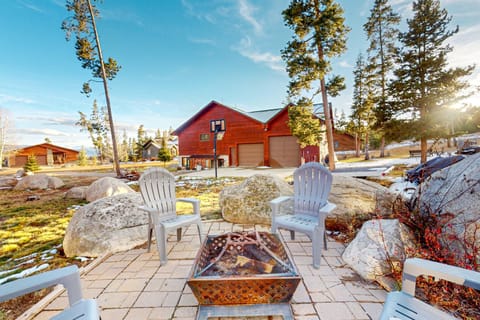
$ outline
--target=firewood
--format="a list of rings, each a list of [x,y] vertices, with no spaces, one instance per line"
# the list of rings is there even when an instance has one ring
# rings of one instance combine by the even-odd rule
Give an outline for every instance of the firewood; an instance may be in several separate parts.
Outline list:
[[[236,266],[244,268],[248,268],[252,269],[257,270],[261,273],[271,273],[273,269],[273,265],[256,260],[248,258],[244,256],[238,255],[237,258],[235,265]]]

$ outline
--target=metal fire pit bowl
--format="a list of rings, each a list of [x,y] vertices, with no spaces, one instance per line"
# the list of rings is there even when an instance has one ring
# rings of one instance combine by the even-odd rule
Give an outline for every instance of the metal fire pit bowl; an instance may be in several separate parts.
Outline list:
[[[294,264],[277,235],[264,232],[253,232],[234,232],[216,236],[208,236],[204,242],[196,258],[189,278],[187,282],[198,301],[200,306],[197,319],[207,319],[208,317],[235,316],[283,315],[284,319],[293,319],[289,303],[301,279]],[[261,261],[257,262],[246,257],[252,257],[252,253]],[[237,262],[249,261],[243,265]],[[266,259],[269,263],[263,263]]]

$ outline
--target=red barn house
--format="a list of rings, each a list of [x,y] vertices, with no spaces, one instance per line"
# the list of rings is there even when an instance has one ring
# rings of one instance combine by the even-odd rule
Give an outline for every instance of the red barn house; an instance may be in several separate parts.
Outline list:
[[[178,136],[179,155],[182,167],[193,169],[199,165],[205,168],[212,168],[214,156],[214,134],[211,130],[211,120],[224,120],[225,130],[223,137],[217,138],[217,157],[219,166],[236,166],[253,167],[260,166],[283,167],[297,167],[303,162],[318,161],[320,156],[319,147],[311,146],[301,149],[296,138],[292,136],[288,124],[288,107],[248,112],[226,106],[216,101],[212,101],[203,108],[171,134]],[[322,151],[321,158],[325,157]]]

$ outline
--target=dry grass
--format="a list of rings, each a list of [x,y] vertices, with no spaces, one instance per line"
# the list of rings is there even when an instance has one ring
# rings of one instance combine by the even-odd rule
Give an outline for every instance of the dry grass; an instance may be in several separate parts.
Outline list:
[[[2,209],[0,213],[0,223],[2,227],[0,231],[0,271],[11,270],[25,257],[37,253],[56,249],[56,253],[50,255],[49,266],[46,270],[58,268],[70,264],[84,265],[89,262],[84,262],[74,259],[65,257],[61,246],[66,228],[74,212],[72,206],[85,204],[84,200],[65,199],[64,195],[71,187],[88,185],[110,171],[84,170],[83,175],[79,175],[79,171],[74,171],[70,168],[61,170],[51,170],[47,173],[60,177],[67,184],[60,189],[52,190],[19,191],[5,190],[0,190],[0,205]],[[236,183],[242,178],[223,178],[216,181],[199,181],[187,182],[185,186],[177,189],[177,197],[193,197],[201,200],[201,211],[203,219],[213,219],[220,218],[221,214],[218,201],[218,194],[225,185]],[[0,320],[14,320],[49,292],[44,290],[5,302],[0,304]],[[36,255],[19,268],[1,277],[8,276],[42,263],[41,255]],[[27,201],[27,197],[31,195],[38,195],[40,200],[32,201]],[[191,210],[191,206],[179,206],[179,210],[184,212]],[[138,191],[138,186],[132,185],[134,189]],[[137,165],[134,170],[140,170]],[[42,169],[41,173],[47,172]]]

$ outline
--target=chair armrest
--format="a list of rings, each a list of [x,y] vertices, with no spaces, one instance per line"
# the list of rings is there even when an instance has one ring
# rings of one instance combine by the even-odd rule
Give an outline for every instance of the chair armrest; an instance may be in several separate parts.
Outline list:
[[[139,206],[139,208],[138,206],[139,210],[145,211],[149,213],[154,213],[158,210],[150,207],[144,206]]]
[[[200,215],[200,201],[199,199],[191,198],[177,198],[176,201],[178,202],[182,202],[191,203],[193,207],[193,213],[199,215]]]
[[[328,214],[329,213],[337,207],[336,204],[331,203],[327,201],[326,205],[320,208],[319,212],[322,213]]]
[[[270,205],[272,210],[272,215],[276,215],[279,211],[280,205],[284,202],[295,198],[292,196],[280,196],[270,201]]]
[[[74,265],[63,268],[49,271],[39,274],[9,282],[0,286],[0,301],[5,301],[23,295],[59,284],[62,284],[67,291],[70,305],[71,306],[77,302],[82,300],[82,295],[79,271],[77,266]]]
[[[439,279],[443,279],[454,283],[470,287],[479,290],[480,288],[480,272],[473,271],[458,267],[418,258],[412,258],[405,261],[402,280],[402,291],[414,297],[415,292],[416,278],[421,275],[432,276]]]

